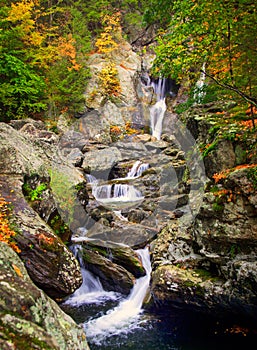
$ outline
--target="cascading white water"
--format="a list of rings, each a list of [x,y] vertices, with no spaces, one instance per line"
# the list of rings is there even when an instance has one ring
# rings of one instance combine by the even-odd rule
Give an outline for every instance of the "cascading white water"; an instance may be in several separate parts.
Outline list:
[[[120,302],[117,307],[110,310],[104,315],[96,319],[91,320],[84,325],[87,336],[91,341],[100,344],[104,339],[114,335],[130,332],[134,328],[138,326],[139,316],[142,311],[142,305],[148,289],[150,280],[151,270],[151,265],[148,247],[136,251],[141,257],[143,265],[146,271],[146,275],[137,280],[128,298]]]
[[[131,178],[140,177],[144,171],[148,169],[149,168],[149,164],[147,163],[142,163],[139,159],[138,162],[137,160],[129,171],[127,175],[127,178]]]
[[[150,109],[150,125],[152,133],[152,136],[156,137],[157,140],[160,140],[162,131],[162,127],[164,115],[165,115],[166,107],[165,97],[168,91],[167,90],[167,79],[163,78],[164,79],[158,79],[157,82],[151,82],[151,86],[152,86],[157,97],[157,101]]]
[[[74,244],[74,245],[70,247],[80,264],[83,281],[81,287],[74,292],[73,295],[64,303],[71,305],[77,305],[97,303],[101,303],[107,300],[115,300],[117,297],[117,293],[113,292],[108,292],[104,290],[102,285],[98,277],[94,276],[91,272],[86,269],[80,252],[82,247],[78,244]]]
[[[156,137],[157,140],[160,140],[162,132],[162,128],[163,120],[165,114],[166,108],[165,98],[162,99],[156,102],[156,104],[151,107],[150,110],[150,115],[151,119],[150,123],[152,132],[152,136]]]
[[[105,315],[87,322],[84,325],[87,336],[93,342],[101,343],[102,340],[113,335],[130,332],[134,327],[138,327],[139,317],[142,311],[142,305],[149,285],[151,270],[150,256],[148,246],[147,248],[136,250],[137,254],[141,257],[142,263],[146,271],[146,275],[136,280],[130,294],[126,299],[122,299],[117,306],[108,311]],[[116,214],[122,218],[120,210],[123,206],[127,208],[133,203],[133,205],[137,204],[144,199],[140,192],[133,186],[128,184],[116,183],[105,184],[101,185],[97,179],[91,175],[87,175],[87,179],[92,187],[92,193],[98,202],[112,208]],[[83,261],[80,255],[79,245],[74,244],[73,250],[80,263],[83,277],[83,284],[65,303],[77,306],[90,303],[100,304],[103,302],[111,300],[116,302],[120,300],[121,295],[118,293],[104,291],[99,279],[84,268]],[[143,172],[149,167],[149,164],[137,160],[129,171],[125,179],[133,179],[141,176]],[[87,230],[82,230],[83,241]],[[80,242],[79,237],[76,237],[74,242]]]
[[[136,189],[133,185],[118,183],[113,183],[109,184],[99,185],[97,179],[92,176],[87,176],[88,181],[92,184],[92,193],[98,203],[104,206],[109,209],[118,210],[126,208],[130,208],[141,203],[144,199],[140,191]],[[136,178],[142,175],[143,171],[145,171],[150,165],[137,160],[129,171],[125,178],[117,180],[124,180]]]

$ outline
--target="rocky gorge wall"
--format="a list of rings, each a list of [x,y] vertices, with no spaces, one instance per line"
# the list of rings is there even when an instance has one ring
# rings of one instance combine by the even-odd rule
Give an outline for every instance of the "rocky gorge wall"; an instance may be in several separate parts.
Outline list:
[[[0,164],[1,195],[12,205],[12,220],[16,228],[15,242],[21,251],[18,258],[15,252],[10,253],[23,276],[28,272],[30,279],[26,277],[26,283],[31,284],[30,278],[40,289],[30,286],[40,298],[48,299],[42,290],[55,300],[61,300],[79,287],[82,281],[78,262],[62,240],[69,244],[71,237],[80,237],[84,227],[91,243],[83,242],[83,256],[86,266],[100,278],[107,289],[114,290],[127,294],[137,277],[145,273],[139,260],[133,255],[133,250],[149,244],[153,269],[150,288],[151,300],[148,306],[154,308],[161,305],[185,309],[191,309],[210,314],[231,314],[256,320],[256,233],[256,189],[250,168],[234,169],[223,179],[216,183],[212,177],[214,173],[240,164],[236,150],[236,145],[230,142],[224,142],[203,161],[197,146],[208,133],[208,127],[202,118],[199,123],[199,110],[195,109],[187,116],[186,122],[182,122],[173,110],[174,99],[167,99],[168,109],[165,116],[161,140],[154,139],[149,132],[149,106],[156,101],[152,88],[146,84],[146,73],[151,64],[152,57],[141,57],[133,51],[129,45],[123,42],[113,59],[118,72],[122,95],[118,98],[108,98],[101,93],[97,73],[105,66],[105,58],[99,54],[92,55],[90,63],[93,78],[87,88],[85,112],[70,126],[62,115],[57,125],[58,134],[49,131],[43,123],[31,120],[16,121],[0,125],[1,141]],[[144,201],[133,208],[121,210],[122,218],[95,200],[87,175],[93,175],[104,183],[124,178],[136,160],[150,165],[132,184],[144,194]],[[5,294],[6,308],[1,310],[1,329],[4,346],[9,349],[10,336],[2,330],[9,324],[15,331],[22,333],[6,313],[8,308],[16,308],[19,316],[37,324],[48,334],[50,330],[30,313],[36,301],[30,301],[28,313],[16,306],[23,303],[18,297],[24,291],[18,291],[15,301],[7,290]],[[73,322],[68,320],[77,335],[67,335],[68,339],[59,341],[51,338],[44,348],[63,349],[66,342],[71,348],[86,349],[85,340]],[[15,278],[23,278],[8,264],[3,266],[5,274],[10,269]],[[29,199],[24,190],[24,184],[29,185],[35,197]],[[53,222],[57,216],[59,225],[57,237]],[[209,113],[209,105],[200,112]],[[65,235],[59,234],[66,224]],[[119,244],[127,245],[121,250]],[[9,280],[10,289],[15,288]],[[43,191],[37,190],[43,184]],[[81,338],[81,343],[75,343]]]

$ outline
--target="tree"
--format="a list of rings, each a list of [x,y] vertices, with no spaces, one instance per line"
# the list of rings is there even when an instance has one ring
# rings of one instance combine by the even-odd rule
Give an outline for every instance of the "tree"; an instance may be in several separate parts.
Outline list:
[[[197,81],[202,65],[206,62],[204,74],[215,83],[235,93],[252,104],[257,106],[257,76],[255,72],[257,60],[256,51],[257,12],[255,2],[244,0],[218,0],[214,2],[209,2],[205,0],[177,0],[171,5],[169,1],[164,1],[163,10],[169,8],[170,20],[164,31],[160,32],[156,52],[157,57],[153,69],[153,74],[159,76],[170,76],[179,82],[186,76],[190,78],[192,85]],[[158,18],[161,18],[161,8],[158,13]],[[153,0],[153,9],[157,3]],[[167,22],[167,11],[164,17]]]
[[[72,17],[70,9],[64,6],[60,7],[57,3],[41,0],[2,1],[2,5],[0,12],[0,74],[1,78],[0,93],[0,113],[1,119],[6,121],[13,118],[43,114],[45,110],[56,112],[50,114],[51,118],[57,116],[62,110],[66,109],[73,113],[84,103],[83,94],[88,73],[84,66],[82,56],[77,54],[76,42],[69,27]]]

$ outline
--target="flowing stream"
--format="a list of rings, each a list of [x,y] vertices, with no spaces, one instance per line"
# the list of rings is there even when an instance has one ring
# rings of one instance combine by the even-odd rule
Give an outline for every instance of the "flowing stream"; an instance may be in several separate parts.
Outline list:
[[[141,256],[143,265],[146,270],[146,275],[136,280],[135,284],[131,291],[130,295],[119,303],[116,307],[110,310],[104,315],[98,318],[89,321],[84,327],[88,338],[97,344],[101,344],[108,337],[133,331],[133,329],[137,327],[140,320],[140,315],[142,311],[142,305],[149,285],[151,270],[151,266],[148,248],[135,251]]]
[[[150,280],[151,270],[150,256],[148,247],[136,251],[141,260],[147,275],[137,279],[128,297],[123,299],[119,293],[109,292],[104,290],[99,279],[85,269],[82,257],[80,253],[80,244],[74,244],[71,248],[80,263],[83,279],[83,284],[64,304],[79,308],[84,305],[94,304],[97,305],[112,301],[117,304],[110,308],[105,314],[98,317],[94,315],[83,323],[88,339],[94,343],[100,345],[108,338],[122,334],[126,334],[137,328],[141,321],[140,316],[142,313],[142,305],[148,289]],[[94,176],[88,175],[87,180],[91,183],[93,195],[100,204],[112,209],[121,218],[123,218],[120,211],[114,209],[122,208],[124,207],[128,208],[136,203],[138,205],[144,198],[138,190],[132,185],[118,183],[106,184],[101,185]],[[126,177],[119,180],[139,178],[150,165],[137,160],[128,172]],[[86,236],[87,230],[85,229],[80,232],[83,241]],[[81,237],[76,237],[74,242],[78,243]]]

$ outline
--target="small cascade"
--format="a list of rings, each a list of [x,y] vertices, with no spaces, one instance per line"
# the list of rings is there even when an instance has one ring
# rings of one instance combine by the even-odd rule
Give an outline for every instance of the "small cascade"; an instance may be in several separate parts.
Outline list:
[[[91,272],[86,269],[82,258],[81,251],[81,245],[75,244],[70,247],[80,264],[82,277],[83,277],[83,281],[81,287],[74,292],[74,294],[64,303],[71,305],[76,305],[78,306],[83,304],[100,303],[105,301],[106,299],[111,300],[115,300],[117,293],[105,291],[98,277],[95,277]]]
[[[133,178],[140,177],[144,171],[148,169],[149,168],[149,164],[147,163],[142,163],[142,162],[138,160],[138,162],[137,160],[129,171],[127,175],[127,178]]]
[[[90,174],[86,174],[86,178],[88,182],[88,183],[93,184],[97,184],[98,182],[97,178],[94,176]]]
[[[130,208],[141,203],[144,199],[140,191],[136,189],[133,185],[123,184],[110,184],[106,185],[102,185],[93,187],[92,193],[96,199],[98,203],[109,209],[115,210],[127,208]]]
[[[92,184],[92,193],[98,203],[109,209],[113,210],[118,211],[125,208],[130,208],[140,204],[144,199],[144,197],[139,190],[137,190],[134,186],[129,184],[115,183],[104,184],[100,185],[95,177],[91,175],[87,175],[88,182]],[[141,176],[143,172],[149,167],[149,164],[136,161],[132,167],[127,174],[126,178],[120,179],[115,179],[116,181],[121,180],[133,179]]]
[[[204,88],[206,77],[205,72],[206,62],[204,62],[202,66],[200,76],[197,82],[196,81],[196,86],[194,92],[194,99],[196,103],[201,103],[205,95]]]
[[[146,271],[146,275],[137,280],[128,298],[122,301],[114,308],[110,310],[104,315],[96,319],[88,321],[85,325],[85,330],[88,338],[93,342],[100,344],[105,339],[114,335],[128,333],[138,326],[139,321],[139,317],[142,312],[142,305],[148,289],[150,280],[151,268],[150,257],[148,247],[136,251],[142,259],[142,263]]]

